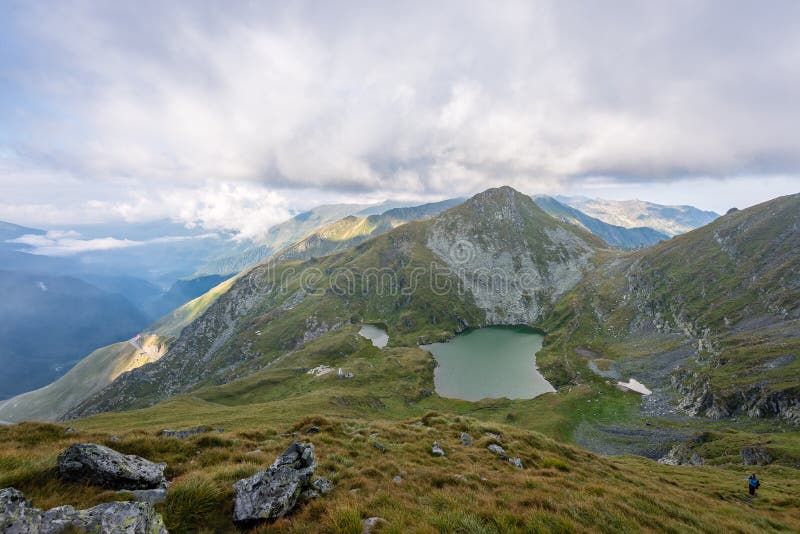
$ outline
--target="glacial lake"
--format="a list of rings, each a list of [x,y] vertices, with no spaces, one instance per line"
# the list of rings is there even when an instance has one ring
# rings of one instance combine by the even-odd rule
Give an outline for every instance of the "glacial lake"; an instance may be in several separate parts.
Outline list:
[[[442,397],[476,401],[486,398],[530,399],[555,390],[536,368],[534,355],[542,348],[543,336],[533,330],[522,327],[488,327],[467,331],[444,343],[436,343],[419,347],[431,352],[438,364],[434,372],[435,391]]]
[[[387,332],[383,329],[377,326],[369,324],[364,324],[359,332],[359,335],[372,341],[373,345],[379,348],[384,348],[388,343],[389,337]]]

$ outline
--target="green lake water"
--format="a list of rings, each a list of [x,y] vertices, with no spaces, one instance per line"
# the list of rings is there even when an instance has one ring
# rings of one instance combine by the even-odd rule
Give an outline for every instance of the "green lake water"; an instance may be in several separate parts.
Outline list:
[[[486,327],[465,332],[456,336],[448,342],[421,346],[432,353],[438,364],[434,373],[435,389],[439,396],[474,401],[489,398],[530,399],[545,393],[555,391],[551,384],[537,371],[535,364],[535,354],[542,348],[543,336],[530,329],[522,327]]]

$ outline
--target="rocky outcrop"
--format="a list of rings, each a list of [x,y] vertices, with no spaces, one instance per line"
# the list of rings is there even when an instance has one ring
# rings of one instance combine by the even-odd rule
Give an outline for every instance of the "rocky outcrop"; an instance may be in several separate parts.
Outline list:
[[[542,211],[530,198],[506,186],[480,193],[457,208],[450,210],[433,220],[427,235],[427,246],[459,280],[462,289],[470,292],[477,306],[486,313],[485,324],[531,324],[540,319],[553,305],[556,300],[580,282],[590,257],[602,242],[570,225],[559,222]]]
[[[260,521],[270,521],[284,516],[292,511],[302,493],[308,489],[315,490],[310,482],[316,468],[316,462],[313,444],[295,441],[271,466],[249,478],[240,480],[233,485],[235,492],[234,521],[238,523],[248,523]]]
[[[658,462],[665,465],[678,466],[696,466],[703,465],[704,461],[704,458],[700,456],[687,445],[683,443],[674,446],[665,456],[658,460]]]
[[[704,416],[716,419],[721,419],[745,415],[749,417],[763,418],[768,417],[777,418],[796,426],[800,426],[800,388],[795,387],[770,391],[760,384],[729,391],[714,391],[709,378],[695,371],[684,370],[673,375],[673,384],[681,395],[678,407],[693,416]]]
[[[741,449],[740,454],[741,457],[745,466],[761,465],[767,465],[773,462],[773,457],[763,446],[755,446],[745,447]]]
[[[60,506],[45,512],[32,506],[22,493],[12,488],[0,489],[0,531],[7,534],[56,534],[68,531],[95,532],[105,534],[167,534],[167,530],[161,517],[150,504],[141,502],[118,502],[104,503],[88,509],[77,510],[71,506]]]
[[[88,443],[86,444],[73,444],[58,457],[58,467],[61,477],[67,481],[87,483],[98,486],[111,489],[150,489],[166,486],[166,480],[163,474],[166,463],[154,463],[135,455],[124,455],[108,447],[96,444]]]

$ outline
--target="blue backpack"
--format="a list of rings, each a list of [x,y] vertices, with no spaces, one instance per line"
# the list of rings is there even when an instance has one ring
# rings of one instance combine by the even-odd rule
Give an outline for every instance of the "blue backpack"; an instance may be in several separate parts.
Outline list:
[[[759,486],[759,482],[757,478],[750,477],[749,480],[749,486],[752,488],[756,488]]]

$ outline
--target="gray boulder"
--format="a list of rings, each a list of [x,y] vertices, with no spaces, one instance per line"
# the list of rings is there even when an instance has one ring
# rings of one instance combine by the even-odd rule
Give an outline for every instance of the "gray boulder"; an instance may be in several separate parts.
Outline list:
[[[77,510],[70,506],[63,506],[52,509],[44,513],[42,519],[41,534],[58,534],[71,527],[80,531],[108,534],[167,534],[168,532],[161,517],[150,504],[142,502],[112,502],[103,504],[84,510]]]
[[[744,465],[748,466],[755,465],[765,465],[770,464],[773,460],[772,455],[765,449],[761,446],[743,447],[740,452]]]
[[[75,482],[84,482],[110,489],[151,489],[166,486],[166,480],[163,474],[166,463],[154,463],[135,455],[125,455],[104,446],[96,444],[73,444],[58,457],[58,469],[63,479]]]
[[[40,530],[42,511],[33,507],[30,501],[26,499],[21,492],[13,488],[0,489],[0,532],[8,534],[37,534]]]
[[[523,465],[521,459],[517,457],[510,457],[509,459],[508,457],[508,462],[518,469],[523,469]]]
[[[467,446],[465,447],[472,446],[473,444],[473,439],[471,435],[467,433],[463,432],[460,435],[461,442],[462,446]]]
[[[313,444],[295,441],[271,466],[249,478],[240,480],[233,485],[235,492],[234,521],[240,523],[277,519],[291,512],[303,492],[314,489],[310,482],[316,468],[316,462]]]
[[[505,459],[507,456],[506,452],[500,445],[493,443],[489,445],[488,445],[487,449],[495,454],[501,458]]]
[[[61,506],[45,512],[32,506],[22,493],[12,488],[0,489],[0,532],[8,534],[59,534],[68,529],[76,529],[83,532],[95,532],[105,534],[168,534],[162,519],[149,503],[135,502],[118,502],[106,503],[84,510],[77,510],[70,506]]]
[[[441,447],[438,441],[434,441],[432,446],[432,450],[431,451],[432,455],[442,457],[446,456],[445,452],[444,451]]]

